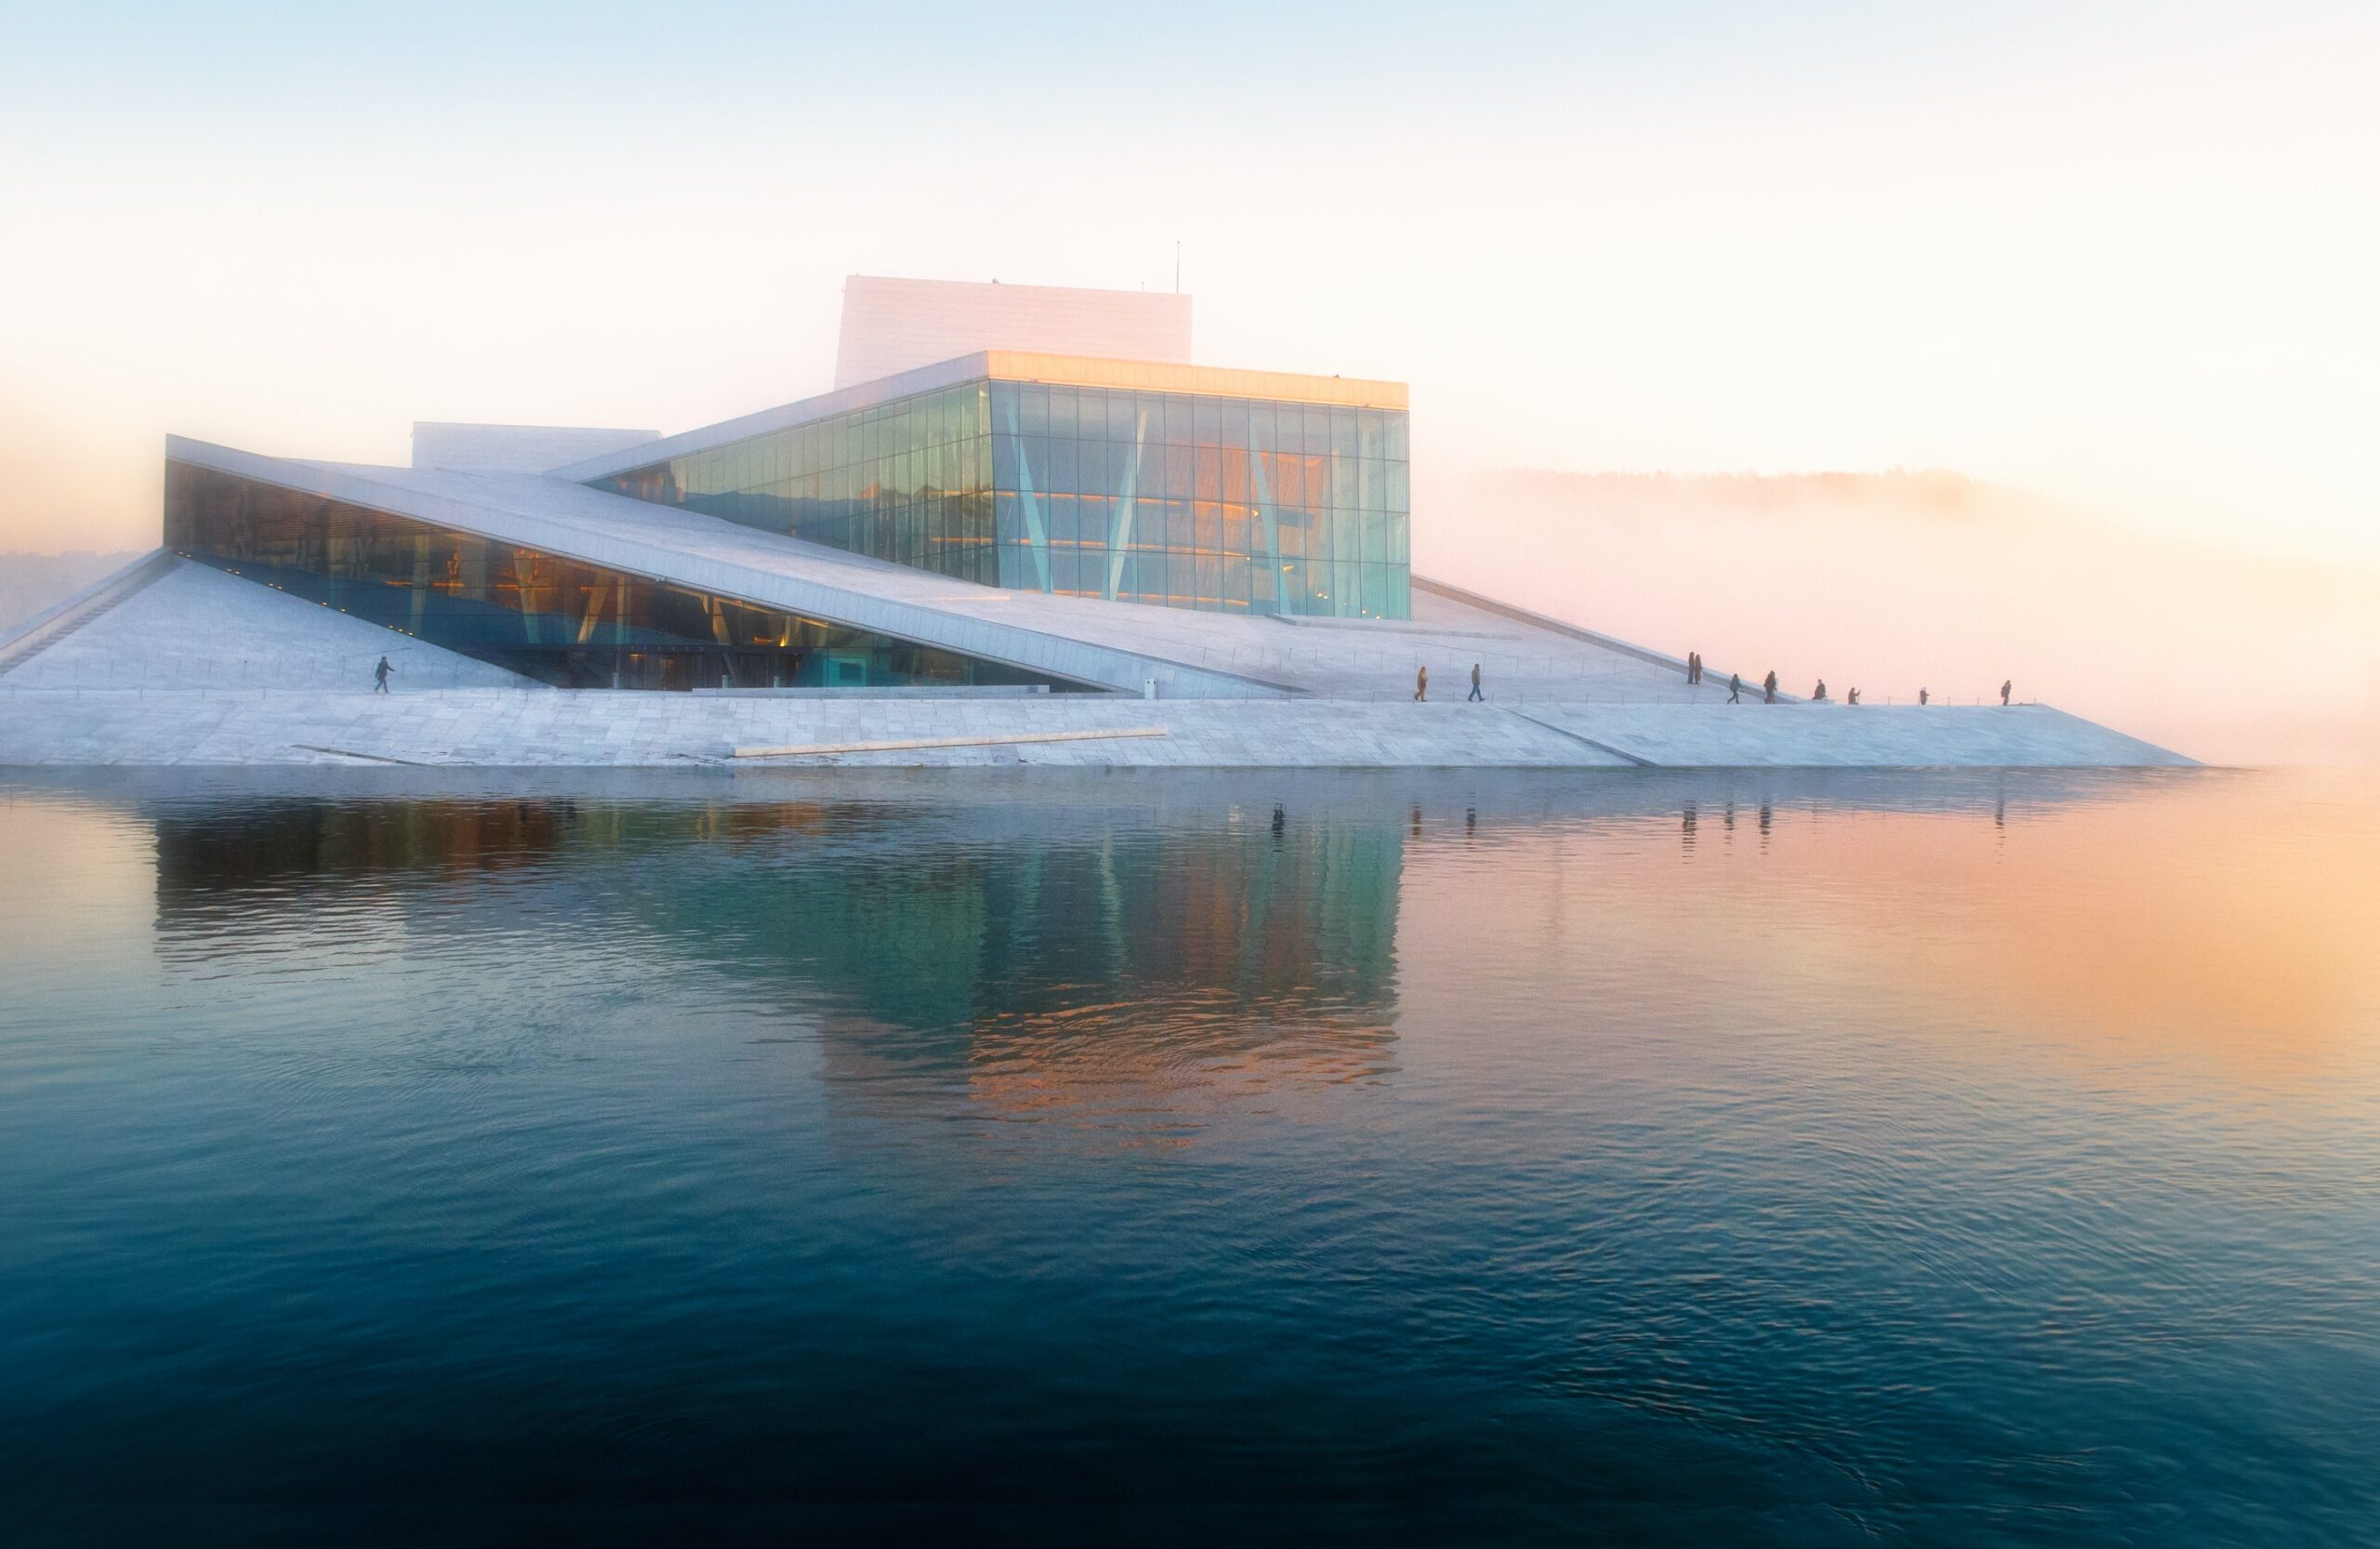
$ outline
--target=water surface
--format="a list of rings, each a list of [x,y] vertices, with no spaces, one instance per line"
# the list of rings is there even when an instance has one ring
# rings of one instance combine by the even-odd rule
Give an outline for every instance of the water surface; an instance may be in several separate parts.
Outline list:
[[[1484,1542],[1572,1537],[1740,1542],[2366,1542],[2380,1507],[2380,796],[2366,777],[2254,775],[1396,776],[850,773],[727,780],[495,775],[443,785],[390,774],[20,781],[0,794],[0,1496],[35,1538],[604,1534],[672,1542],[695,1504],[749,1528],[1100,1542],[1268,1536]]]

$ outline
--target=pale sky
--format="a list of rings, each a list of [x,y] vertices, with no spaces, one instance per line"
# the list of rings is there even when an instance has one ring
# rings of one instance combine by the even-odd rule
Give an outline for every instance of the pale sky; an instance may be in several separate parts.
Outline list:
[[[827,388],[840,278],[850,272],[1165,288],[1181,240],[1202,361],[1409,380],[1418,455],[1436,467],[1770,471],[1943,467],[2075,502],[2134,527],[2280,552],[2380,558],[2373,451],[2380,390],[2380,10],[2366,5],[1245,5],[1178,7],[60,5],[0,16],[0,548],[128,547],[154,540],[160,440],[168,430],[273,453],[402,462],[416,417],[688,427]]]

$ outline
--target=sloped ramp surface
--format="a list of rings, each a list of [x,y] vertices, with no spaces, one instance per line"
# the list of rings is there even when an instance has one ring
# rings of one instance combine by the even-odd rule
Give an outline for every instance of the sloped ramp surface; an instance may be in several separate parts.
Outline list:
[[[1641,764],[1674,768],[2188,767],[2195,761],[2048,706],[1929,707],[1749,703],[1738,706],[1532,706],[1527,713],[1539,723],[1606,748]]]
[[[109,599],[0,667],[0,690],[129,689],[369,689],[376,662],[385,655],[393,666],[397,688],[544,688],[507,670],[162,550],[134,589]]]

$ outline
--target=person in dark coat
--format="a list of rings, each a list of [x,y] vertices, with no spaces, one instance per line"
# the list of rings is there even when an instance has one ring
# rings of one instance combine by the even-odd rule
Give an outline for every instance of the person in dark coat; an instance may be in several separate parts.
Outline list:
[[[1470,691],[1466,702],[1485,700],[1482,686],[1482,670],[1481,664],[1475,662],[1470,673]]]
[[[1772,669],[1765,676],[1764,682],[1764,703],[1771,704],[1775,703],[1778,684],[1778,676]]]
[[[1425,701],[1428,680],[1427,665],[1422,665],[1418,669],[1416,690],[1412,697],[1417,702]]]
[[[390,674],[395,670],[386,656],[382,655],[374,670],[375,693],[385,694],[389,692],[388,680]]]
[[[1740,702],[1741,682],[1739,674],[1731,673],[1729,683],[1729,695],[1728,703],[1733,704]]]
[[[2000,691],[2001,703],[2004,707],[2009,704],[2013,687],[2013,680],[2004,680]]]

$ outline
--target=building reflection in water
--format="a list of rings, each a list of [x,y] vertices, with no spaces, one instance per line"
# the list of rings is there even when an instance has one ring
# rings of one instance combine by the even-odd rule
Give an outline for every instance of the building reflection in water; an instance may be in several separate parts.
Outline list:
[[[1159,823],[1052,802],[948,810],[846,801],[288,801],[154,809],[159,947],[197,966],[240,949],[279,950],[346,929],[360,939],[536,930],[594,939],[616,932],[682,970],[727,979],[739,1001],[814,1026],[829,1074],[859,1087],[892,1070],[913,1083],[939,1073],[975,1097],[1013,1108],[1107,1088],[1106,1101],[1171,1104],[1221,1069],[1269,1083],[1374,1078],[1388,1071],[1395,1002],[1395,925],[1406,837],[1395,814],[1293,822],[1283,813]]]
[[[932,1090],[1020,1112],[1080,1099],[1165,1115],[1194,1109],[1220,1084],[1283,1091],[1428,1068],[1432,1027],[1469,1027],[1482,979],[1523,960],[1555,1005],[1614,995],[1607,965],[1634,963],[1668,1016],[1707,990],[1711,1026],[1734,1026],[1746,1013],[1725,998],[1752,984],[1761,1016],[1802,993],[1924,1009],[1955,1002],[1974,1026],[2018,1027],[2039,1039],[2247,1068],[2314,1053],[2360,1023],[2372,859],[2365,829],[2323,816],[2304,834],[2305,855],[2277,853],[2273,814],[2331,810],[2288,788],[2238,789],[2213,776],[1804,774],[1602,779],[1065,779],[1050,771],[1005,783],[971,772],[966,780],[760,782],[528,800],[148,795],[127,788],[119,809],[154,834],[157,954],[196,974],[236,969],[239,953],[346,951],[487,978],[487,991],[556,1049],[578,1036],[567,1013],[531,993],[539,964],[615,952],[663,979],[649,1002],[748,1008],[773,1039],[816,1048],[837,1104],[902,1103]],[[1726,941],[1729,975],[1712,976],[1702,943]],[[698,1036],[664,1014],[655,1038]]]

